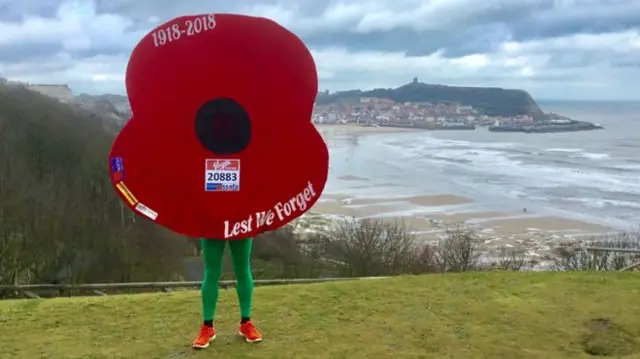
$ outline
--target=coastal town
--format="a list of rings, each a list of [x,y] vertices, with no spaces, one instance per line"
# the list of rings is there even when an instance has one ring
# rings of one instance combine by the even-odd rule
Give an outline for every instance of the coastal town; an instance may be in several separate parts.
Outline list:
[[[509,123],[527,125],[533,123],[534,117],[525,115],[510,118],[492,117],[481,114],[471,106],[453,103],[427,102],[411,102],[397,103],[389,99],[375,98],[360,98],[359,103],[342,103],[327,105],[317,105],[314,109],[313,122],[319,124],[354,124],[387,125],[414,127],[471,128],[475,126],[486,126],[498,123]]]
[[[477,126],[487,126],[492,132],[553,132],[576,131],[602,128],[591,123],[577,121],[553,113],[545,114],[542,119],[536,119],[531,115],[522,115],[507,117],[486,115],[471,106],[457,103],[450,103],[429,101],[421,102],[407,102],[399,103],[389,99],[362,97],[357,101],[315,106],[312,121],[317,124],[357,124],[373,126],[384,126],[418,128],[434,130],[475,130]]]

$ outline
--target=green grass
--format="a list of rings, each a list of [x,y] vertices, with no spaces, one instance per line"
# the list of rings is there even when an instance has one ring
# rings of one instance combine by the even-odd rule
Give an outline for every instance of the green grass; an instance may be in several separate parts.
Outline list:
[[[0,357],[5,358],[232,358],[456,358],[552,359],[561,358],[594,358],[586,352],[613,357],[640,358],[640,275],[632,273],[527,273],[490,272],[478,273],[400,277],[391,279],[256,288],[254,318],[265,336],[264,343],[252,345],[244,343],[236,336],[238,315],[234,290],[222,291],[217,320],[218,338],[209,349],[197,352],[190,350],[190,344],[200,324],[200,300],[198,292],[185,292],[30,300],[0,300]]]

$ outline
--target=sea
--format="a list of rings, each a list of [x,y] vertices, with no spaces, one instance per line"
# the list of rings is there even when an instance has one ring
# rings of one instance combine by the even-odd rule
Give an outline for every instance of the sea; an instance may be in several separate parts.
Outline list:
[[[640,224],[640,102],[579,102],[539,101],[543,110],[602,125],[604,130],[547,134],[493,133],[482,127],[474,131],[447,131],[347,134],[325,127],[321,130],[330,150],[330,174],[324,194],[329,196],[386,198],[428,194],[454,194],[474,199],[472,204],[447,208],[413,208],[385,215],[409,215],[433,211],[521,211],[525,208],[530,215],[554,216],[581,220],[627,231],[637,231]],[[345,176],[355,176],[361,180],[344,180]]]

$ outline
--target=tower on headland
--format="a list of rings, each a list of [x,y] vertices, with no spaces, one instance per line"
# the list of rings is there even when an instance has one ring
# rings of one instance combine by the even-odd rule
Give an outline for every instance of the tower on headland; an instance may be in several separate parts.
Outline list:
[[[414,77],[412,82],[413,84],[417,84],[418,82],[418,77]]]

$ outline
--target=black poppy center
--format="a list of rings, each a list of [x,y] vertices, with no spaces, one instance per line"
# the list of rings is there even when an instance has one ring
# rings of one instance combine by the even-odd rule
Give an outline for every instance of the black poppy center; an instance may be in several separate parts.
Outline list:
[[[204,148],[218,155],[228,155],[237,153],[242,151],[248,146],[251,136],[251,123],[248,114],[241,105],[234,100],[226,98],[217,98],[204,103],[197,112],[195,122],[195,129],[197,138]]]

